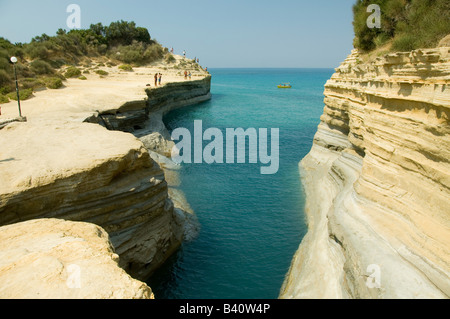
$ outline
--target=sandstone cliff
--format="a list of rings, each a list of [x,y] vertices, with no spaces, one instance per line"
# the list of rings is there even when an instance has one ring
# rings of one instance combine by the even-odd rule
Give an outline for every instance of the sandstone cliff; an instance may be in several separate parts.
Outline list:
[[[98,226],[89,223],[71,222],[58,219],[38,219],[6,226],[0,227],[0,298],[5,299],[136,299],[147,299],[154,298],[151,289],[144,283],[131,278],[125,271],[118,266],[119,257],[114,251],[106,232]]]
[[[325,86],[325,107],[311,151],[300,163],[300,172],[307,199],[306,211],[309,230],[295,256],[281,292],[280,298],[447,298],[450,294],[450,91],[450,47],[391,54],[365,62],[356,50],[345,60]]]
[[[36,93],[36,98],[24,102],[22,108],[28,119],[28,123],[8,123],[0,132],[0,226],[38,218],[57,218],[89,222],[102,226],[109,234],[116,251],[121,256],[120,265],[136,278],[145,279],[179,246],[182,240],[194,236],[196,226],[194,216],[183,199],[183,195],[172,188],[168,188],[168,179],[171,186],[176,185],[176,171],[170,169],[164,172],[162,168],[169,167],[164,162],[160,166],[149,155],[161,162],[166,161],[153,151],[166,155],[170,154],[171,145],[170,137],[162,121],[162,116],[172,109],[193,104],[210,99],[211,76],[204,72],[197,72],[198,80],[188,81],[168,70],[164,72],[166,81],[173,81],[156,88],[145,89],[145,84],[156,69],[143,68],[132,74],[109,68],[110,77],[103,79],[90,78],[86,81],[69,81],[69,86],[63,90]],[[7,114],[13,114],[16,106],[8,104],[5,108]],[[112,131],[132,132],[136,137],[125,133]],[[110,131],[104,129],[100,125],[107,127]]]
[[[116,109],[102,111],[87,120],[89,122],[99,123],[112,130],[118,130],[132,133],[140,139],[148,150],[154,151],[169,158],[173,144],[170,135],[163,122],[163,116],[169,112],[178,108],[196,104],[210,99],[211,76],[207,75],[197,80],[167,83],[162,87],[146,89],[147,101],[138,100],[127,103]]]
[[[170,160],[171,152],[174,145],[169,132],[163,121],[163,116],[173,110],[203,102],[211,99],[211,76],[207,74],[199,74],[200,79],[195,80],[170,82],[156,88],[147,88],[145,92],[147,96],[146,100],[139,99],[125,103],[118,107],[102,110],[87,118],[86,122],[99,124],[111,130],[130,132],[140,140],[149,152],[151,157],[163,168],[165,180],[169,186],[168,191],[170,199],[174,205],[177,223],[181,226],[184,240],[188,241],[196,237],[200,226],[196,217],[179,186],[178,171],[179,167]]]
[[[130,134],[110,131],[96,124],[66,122],[61,124],[29,123],[14,123],[1,130],[0,141],[2,148],[0,152],[0,225],[6,225],[37,218],[58,218],[68,220],[89,222],[103,227],[109,234],[116,251],[121,256],[121,266],[136,278],[144,279],[170,255],[180,244],[182,233],[173,210],[173,205],[168,196],[167,184],[164,178],[164,173],[151,158],[141,142]]]
[[[49,218],[88,222],[99,225],[107,231],[116,253],[120,255],[120,266],[135,278],[146,279],[178,248],[182,240],[189,240],[198,232],[195,217],[177,187],[176,166],[155,151],[163,155],[170,153],[170,137],[162,121],[162,116],[173,108],[190,105],[209,99],[211,79],[208,73],[199,68],[193,72],[193,77],[200,80],[186,81],[175,65],[160,64],[147,67],[134,68],[134,72],[124,72],[116,67],[104,67],[109,75],[105,78],[92,74],[87,74],[87,82],[68,78],[65,89],[36,92],[33,99],[22,101],[22,111],[28,119],[28,123],[12,123],[17,111],[17,103],[3,104],[0,123],[0,226],[36,219]],[[151,87],[148,83],[155,72],[164,74],[163,86]],[[182,57],[176,56],[177,61],[185,62]],[[132,134],[113,131],[124,131]],[[127,298],[134,296],[122,295]]]

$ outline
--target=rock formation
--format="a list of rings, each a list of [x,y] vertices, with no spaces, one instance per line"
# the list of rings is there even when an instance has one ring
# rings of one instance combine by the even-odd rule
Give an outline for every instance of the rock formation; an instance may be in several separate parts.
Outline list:
[[[448,298],[450,294],[450,88],[450,47],[441,47],[436,49],[416,50],[411,52],[395,53],[364,62],[362,57],[355,49],[325,85],[325,107],[311,151],[300,163],[300,173],[307,197],[306,211],[309,230],[294,258],[281,292],[280,298]]]
[[[119,256],[115,253],[106,232],[98,226],[89,223],[71,222],[58,219],[38,219],[0,227],[0,298],[5,299],[143,299],[154,298],[151,289],[144,283],[133,279],[122,269],[118,265]]]
[[[36,218],[58,218],[68,220],[89,222],[101,226],[108,232],[116,251],[120,255],[121,261],[120,265],[136,278],[145,279],[180,245],[182,233],[175,217],[172,203],[168,197],[168,190],[163,171],[150,157],[148,152],[137,138],[127,133],[109,131],[97,124],[77,123],[47,124],[46,123],[12,123],[1,131],[0,140],[2,147],[0,154],[0,225],[7,225]]]
[[[169,68],[165,65],[136,68],[136,72],[123,72],[116,68],[108,68],[109,77],[101,79],[94,75],[88,75],[88,81],[67,79],[68,86],[62,90],[56,90],[37,92],[35,98],[22,102],[22,109],[29,121],[25,123],[13,123],[17,107],[13,102],[3,106],[0,125],[0,226],[9,225],[29,220],[48,218],[92,223],[101,226],[108,234],[115,251],[120,257],[119,265],[135,278],[145,280],[178,248],[182,240],[194,238],[198,229],[194,213],[190,211],[182,193],[177,190],[177,177],[176,170],[163,155],[169,155],[171,148],[170,136],[162,121],[162,116],[172,109],[193,104],[210,99],[211,76],[200,68],[193,73],[200,80],[186,81],[176,68]],[[147,89],[150,76],[163,70],[166,83],[156,88]],[[90,297],[91,295],[69,295],[76,297]],[[123,294],[124,298],[133,297],[129,294]]]
[[[161,87],[148,89],[146,91],[148,97],[146,101],[137,101],[127,103],[116,109],[102,111],[87,120],[89,122],[98,123],[112,130],[118,130],[132,133],[140,139],[148,150],[154,151],[169,158],[173,144],[169,133],[163,122],[163,116],[169,112],[178,108],[196,104],[211,99],[210,89],[211,81],[211,77],[209,75],[198,80],[168,83]]]

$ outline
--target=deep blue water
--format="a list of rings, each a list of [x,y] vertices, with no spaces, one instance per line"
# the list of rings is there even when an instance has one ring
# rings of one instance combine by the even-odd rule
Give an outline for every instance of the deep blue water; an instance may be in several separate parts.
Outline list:
[[[323,109],[323,86],[333,73],[333,69],[211,69],[212,79],[212,99],[205,103],[171,112],[164,120],[170,131],[180,127],[188,128],[194,136],[193,128],[194,120],[203,120],[203,130],[211,127],[218,128],[225,132],[225,128],[269,128],[279,128],[280,163],[278,172],[273,175],[260,175],[260,164],[233,164],[183,164],[180,170],[181,186],[201,225],[199,236],[195,240],[183,244],[181,249],[148,281],[158,299],[272,299],[277,297],[293,256],[307,230],[303,211],[304,197],[299,179],[298,162],[309,152]],[[291,82],[292,89],[278,89],[276,85],[282,82]]]

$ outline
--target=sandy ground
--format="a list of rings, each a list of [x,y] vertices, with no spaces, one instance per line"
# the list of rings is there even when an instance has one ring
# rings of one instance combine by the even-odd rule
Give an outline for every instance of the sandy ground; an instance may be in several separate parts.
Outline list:
[[[26,117],[29,122],[40,121],[50,122],[73,121],[82,121],[97,111],[119,107],[127,102],[147,99],[145,88],[154,88],[154,73],[162,73],[161,85],[171,82],[185,81],[184,70],[192,72],[192,79],[196,79],[207,74],[188,66],[182,66],[183,61],[190,61],[180,56],[175,56],[177,61],[169,65],[162,63],[157,63],[144,67],[135,67],[132,72],[121,71],[118,66],[98,68],[108,72],[108,76],[100,76],[90,69],[90,74],[83,74],[88,80],[68,79],[64,83],[64,87],[56,90],[49,89],[33,92],[34,97],[21,102],[22,116]],[[6,104],[0,104],[1,110],[0,121],[12,118],[19,117],[18,101],[11,101]]]

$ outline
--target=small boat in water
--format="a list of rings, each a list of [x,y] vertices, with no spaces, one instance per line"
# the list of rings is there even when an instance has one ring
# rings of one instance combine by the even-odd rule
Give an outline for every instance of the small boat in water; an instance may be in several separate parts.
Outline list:
[[[289,84],[291,83],[281,83],[283,84],[279,84],[278,87],[279,88],[289,88],[293,87]]]

